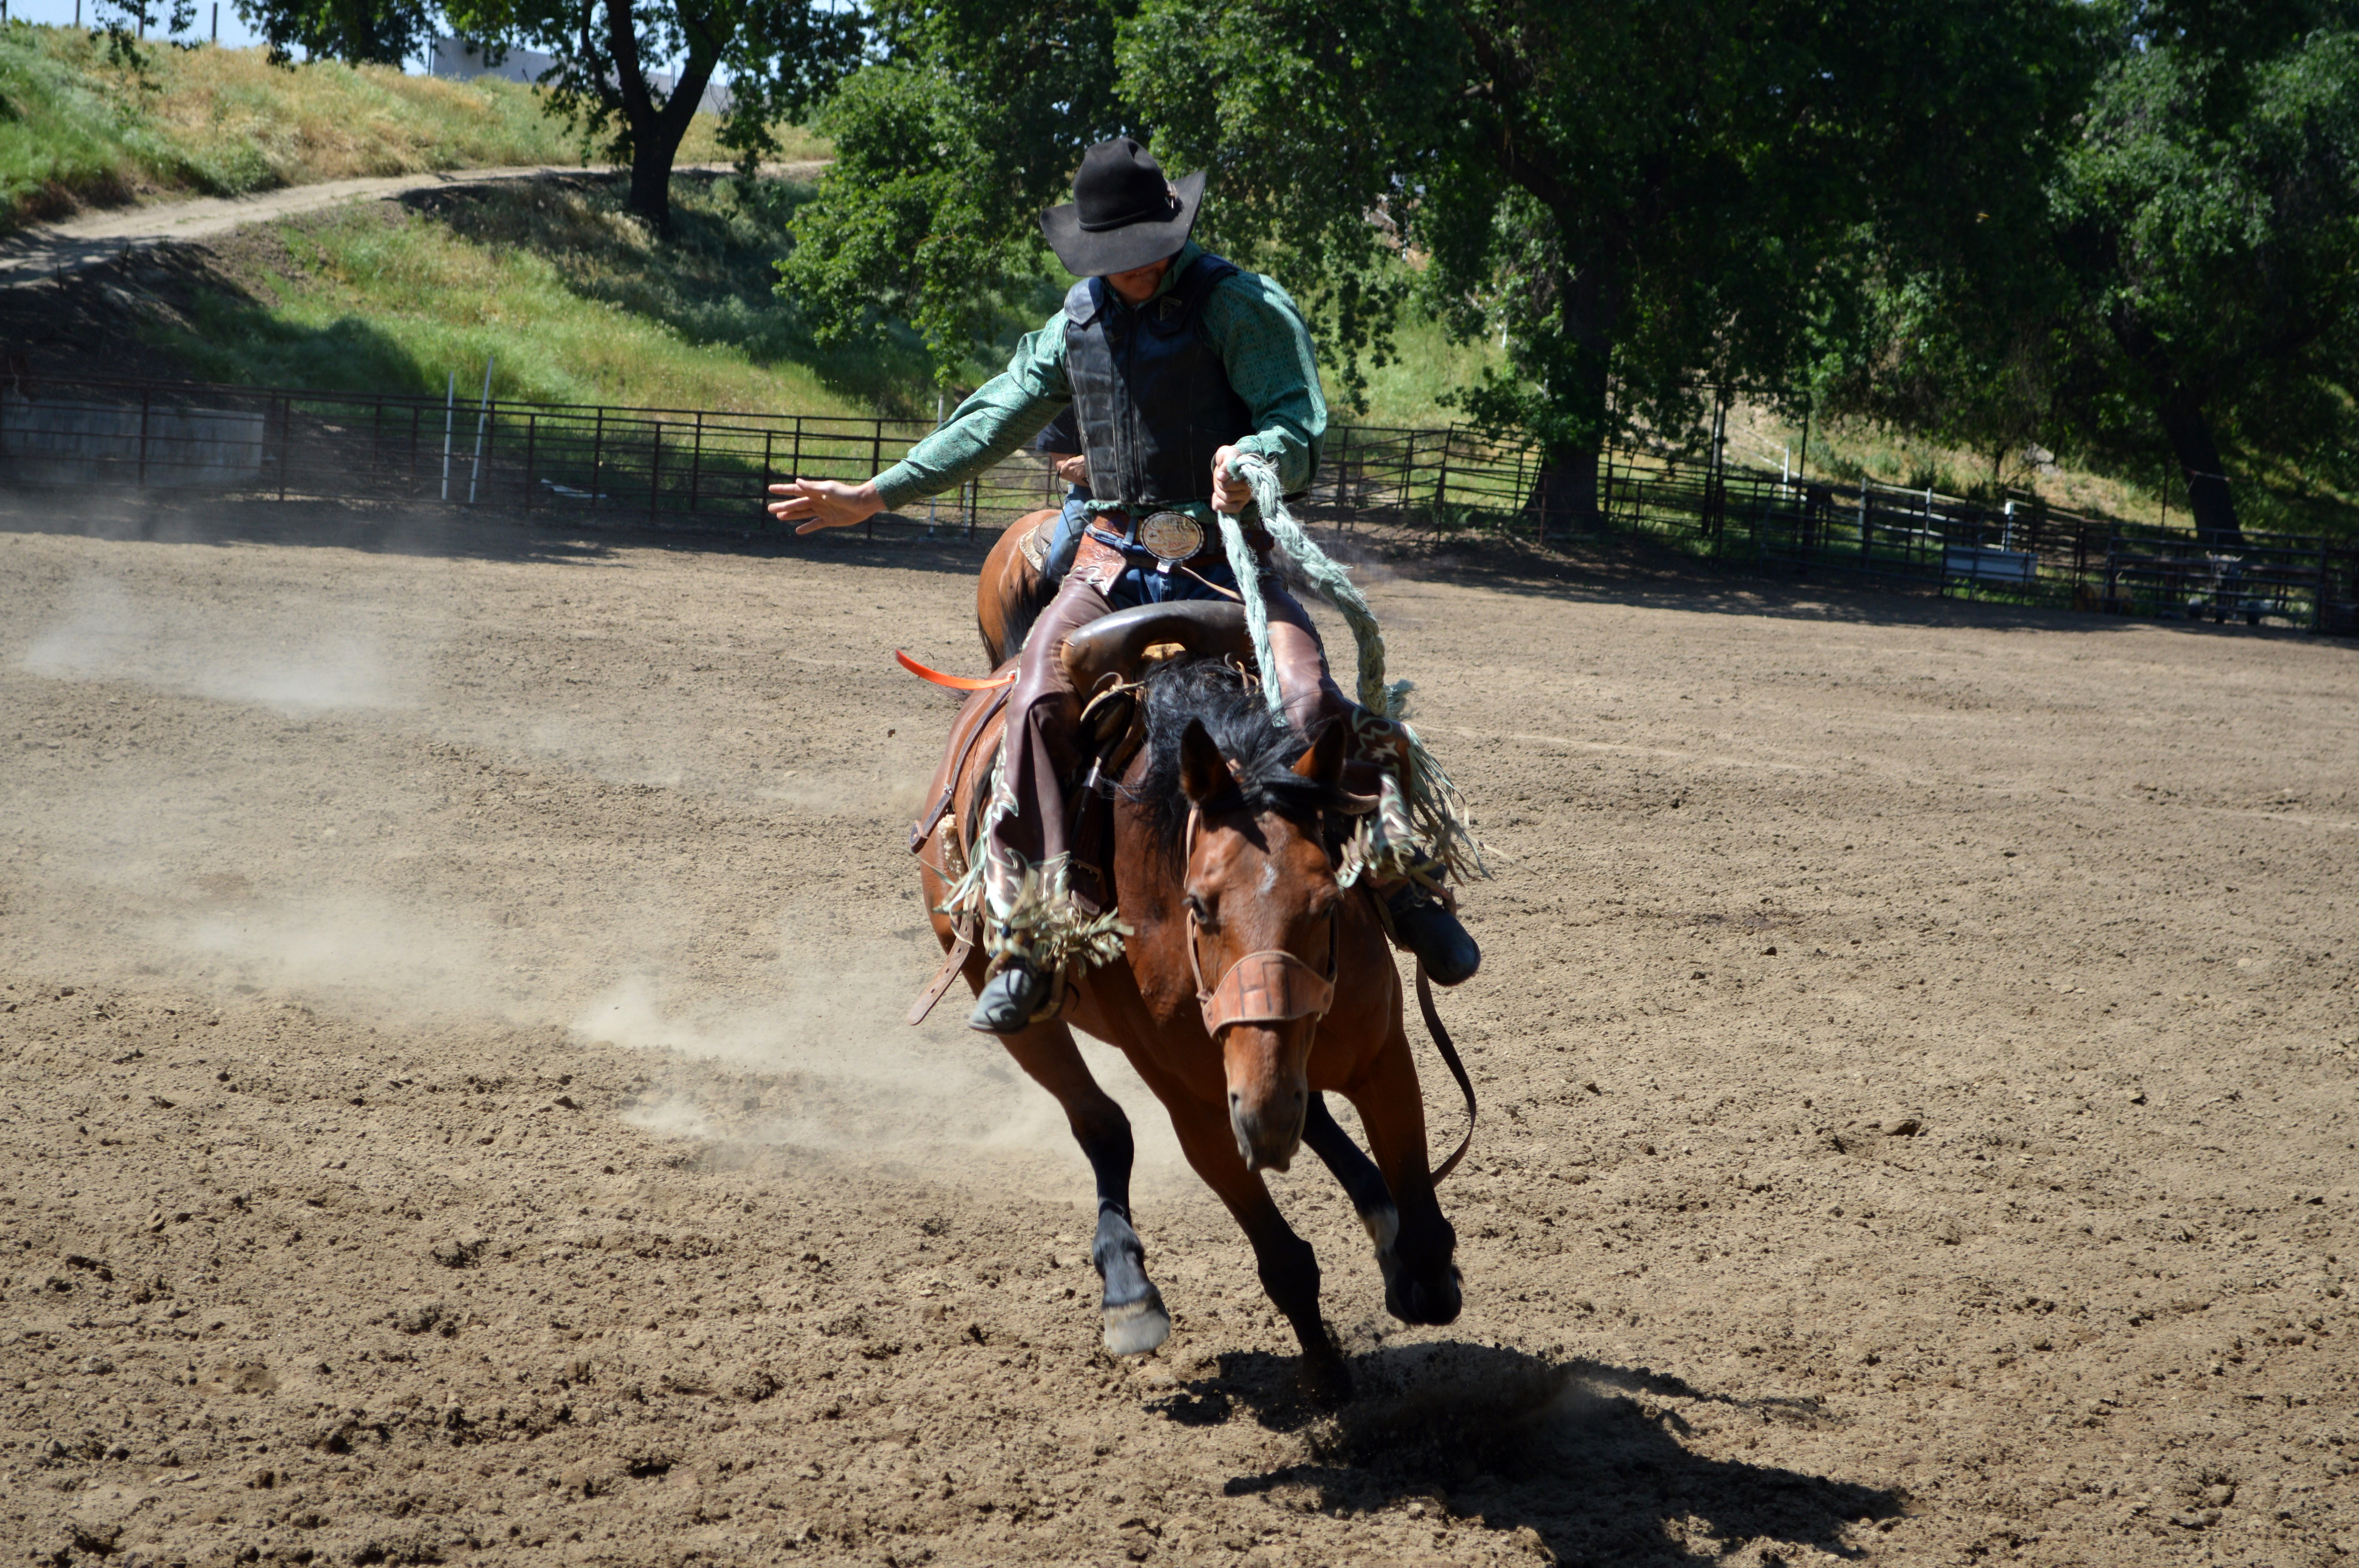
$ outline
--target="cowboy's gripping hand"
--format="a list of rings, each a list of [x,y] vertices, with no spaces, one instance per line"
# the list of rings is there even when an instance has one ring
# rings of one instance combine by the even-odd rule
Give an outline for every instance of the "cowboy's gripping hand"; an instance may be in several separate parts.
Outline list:
[[[859,524],[884,509],[873,480],[855,486],[831,481],[798,478],[790,482],[768,486],[768,494],[785,499],[770,501],[766,509],[777,520],[798,524],[797,535]]]
[[[1253,498],[1250,489],[1242,479],[1231,476],[1230,464],[1238,454],[1240,449],[1231,445],[1221,447],[1213,456],[1212,505],[1215,512],[1233,515],[1241,513]]]

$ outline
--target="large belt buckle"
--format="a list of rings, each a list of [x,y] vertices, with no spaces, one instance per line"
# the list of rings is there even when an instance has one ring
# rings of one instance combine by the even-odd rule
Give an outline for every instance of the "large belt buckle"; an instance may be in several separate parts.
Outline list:
[[[1167,511],[1152,514],[1138,524],[1135,535],[1138,544],[1166,567],[1192,558],[1202,549],[1205,540],[1204,529],[1199,521],[1185,513]]]

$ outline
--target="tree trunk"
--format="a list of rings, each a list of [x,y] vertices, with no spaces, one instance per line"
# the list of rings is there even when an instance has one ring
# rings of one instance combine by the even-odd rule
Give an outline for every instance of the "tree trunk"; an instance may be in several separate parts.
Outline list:
[[[2187,488],[2189,503],[2201,544],[2212,548],[2242,547],[2244,541],[2234,499],[2212,431],[2199,404],[2188,396],[2167,399],[2159,409],[2160,421]]]
[[[1534,516],[1542,541],[1551,533],[1600,526],[1598,467],[1606,432],[1612,330],[1615,304],[1614,268],[1601,261],[1593,261],[1573,272],[1560,273],[1555,282],[1558,297],[1563,300],[1564,342],[1540,378],[1554,415],[1552,430],[1526,510]]]
[[[676,156],[717,63],[717,52],[705,45],[692,26],[689,30],[690,48],[686,65],[669,99],[658,108],[644,71],[633,22],[631,0],[606,0],[608,44],[615,72],[615,84],[630,135],[631,169],[628,209],[647,221],[658,232],[669,232],[669,181]]]
[[[1603,429],[1591,439],[1552,446],[1545,449],[1525,510],[1533,519],[1541,543],[1552,536],[1560,538],[1576,529],[1600,526],[1598,474]]]
[[[2189,503],[2201,541],[2209,548],[2241,547],[2243,538],[2232,494],[2212,427],[2203,411],[2201,395],[2182,382],[2171,362],[2163,338],[2134,311],[2124,308],[2110,321],[2117,342],[2146,375],[2154,398],[2154,406],[2187,487]]]

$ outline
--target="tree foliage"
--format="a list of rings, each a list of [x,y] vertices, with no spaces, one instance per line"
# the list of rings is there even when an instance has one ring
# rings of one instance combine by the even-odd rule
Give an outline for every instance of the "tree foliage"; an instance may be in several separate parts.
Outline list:
[[[1138,134],[1169,168],[1212,171],[1201,238],[1280,276],[1304,303],[1351,404],[1410,295],[1462,338],[1498,341],[1503,365],[1457,398],[1473,419],[1544,447],[1538,505],[1591,512],[1600,443],[1619,429],[1691,430],[1711,387],[1815,399],[1984,453],[1998,481],[2031,444],[2140,461],[2172,453],[2206,530],[2233,535],[2237,519],[2223,473],[2265,464],[2359,474],[2359,27],[2355,0],[889,0],[874,11],[879,57],[848,80],[825,114],[840,154],[818,200],[800,211],[781,286],[831,339],[897,316],[919,326],[945,384],[996,322],[995,302],[1044,266],[1033,227],[1093,140]]]
[[[996,304],[1049,265],[1036,227],[1038,211],[1067,199],[1071,173],[1088,145],[1131,128],[1114,84],[1114,37],[1129,0],[1032,0],[1013,6],[973,0],[891,0],[874,14],[883,56],[847,78],[819,122],[836,155],[815,199],[799,210],[793,226],[796,249],[781,267],[780,292],[799,304],[822,342],[841,342],[894,317],[908,320],[922,335],[945,388],[996,324]]]
[[[2001,251],[1948,258],[1880,257],[1855,297],[1863,308],[1833,331],[1822,381],[1836,405],[1993,453],[2033,441],[2145,470],[2158,459],[2174,466],[2200,531],[2224,543],[2242,532],[2231,473],[2278,464],[2347,473],[2359,443],[2359,38],[2350,4],[2126,4],[2093,12],[2081,45],[2088,70],[2073,120],[2055,129],[2037,212],[2009,221]]]
[[[289,64],[298,48],[309,58],[338,59],[352,64],[374,63],[397,67],[431,43],[437,16],[429,0],[234,0],[238,16],[266,41],[273,64]]]
[[[2158,435],[2180,473],[2199,530],[2229,540],[2240,533],[2229,456],[2303,458],[2348,441],[2359,384],[2359,5],[2300,4],[2131,6],[2122,15],[2111,59],[2050,191],[2052,239],[2065,281],[2063,330],[2073,353],[2068,407],[2077,435],[2101,450],[2151,450]]]
[[[631,169],[630,209],[660,230],[669,226],[669,174],[679,147],[715,72],[726,73],[731,101],[720,135],[749,168],[777,145],[771,126],[802,117],[859,56],[863,20],[857,12],[815,0],[448,0],[447,14],[459,30],[497,45],[524,45],[550,54],[556,62],[543,81],[554,106]],[[668,88],[658,81],[662,64],[677,60],[680,69]]]
[[[2050,74],[2021,69],[2021,55],[2060,30],[2053,0],[1938,1],[1903,8],[1783,0],[1623,0],[1578,7],[1510,0],[1151,0],[1124,40],[1124,85],[1187,161],[1214,164],[1218,222],[1244,249],[1316,274],[1343,339],[1380,346],[1390,319],[1377,251],[1389,243],[1418,265],[1428,302],[1460,332],[1500,335],[1507,366],[1462,398],[1483,423],[1529,434],[1546,449],[1542,503],[1584,514],[1593,510],[1597,450],[1617,418],[1672,428],[1690,422],[1700,382],[1778,384],[1804,356],[1821,294],[1859,270],[1845,262],[1871,242],[1906,252],[1970,249],[1972,190],[2021,189],[2025,124],[2057,113]]]

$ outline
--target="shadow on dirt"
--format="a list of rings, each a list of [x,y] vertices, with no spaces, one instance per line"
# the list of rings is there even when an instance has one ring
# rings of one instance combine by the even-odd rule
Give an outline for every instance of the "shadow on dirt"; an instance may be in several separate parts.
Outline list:
[[[1392,1347],[1353,1358],[1359,1395],[1342,1411],[1322,1414],[1305,1408],[1294,1385],[1294,1358],[1255,1353],[1222,1357],[1219,1376],[1197,1380],[1150,1408],[1179,1424],[1202,1426],[1246,1415],[1271,1428],[1301,1432],[1310,1453],[1305,1461],[1227,1481],[1228,1495],[1287,1492],[1301,1505],[1341,1517],[1403,1509],[1512,1533],[1528,1530],[1563,1563],[1686,1563],[1760,1543],[1763,1563],[1778,1562],[1778,1548],[1807,1547],[1848,1559],[1864,1555],[1846,1537],[1906,1511],[1901,1493],[1694,1452],[1687,1442],[1707,1432],[1727,1438],[1761,1424],[1816,1427],[1831,1420],[1815,1400],[1736,1398],[1698,1390],[1677,1378],[1585,1360],[1553,1361],[1510,1349],[1448,1342]]]
[[[2317,639],[2310,633],[2282,625],[2260,627],[2104,614],[1938,594],[1930,582],[1907,588],[1825,567],[1807,574],[1789,569],[1767,570],[1746,561],[1713,561],[1645,535],[1592,535],[1544,550],[1521,540],[1471,537],[1378,551],[1390,571],[1404,579],[1430,578],[1508,595],[1650,609],[1867,625],[1899,625],[2103,634],[2157,628],[2208,636]],[[1351,544],[1364,547],[1382,537],[1374,531],[1343,535]]]
[[[92,490],[0,490],[0,533],[42,533],[125,542],[314,547],[463,559],[558,564],[615,563],[626,549],[799,559],[816,564],[896,568],[973,578],[997,534],[980,528],[972,541],[951,527],[929,539],[918,524],[883,519],[873,539],[857,528],[800,539],[761,520],[750,530],[652,528],[560,513],[532,513],[394,503],[248,500],[95,489]]]

